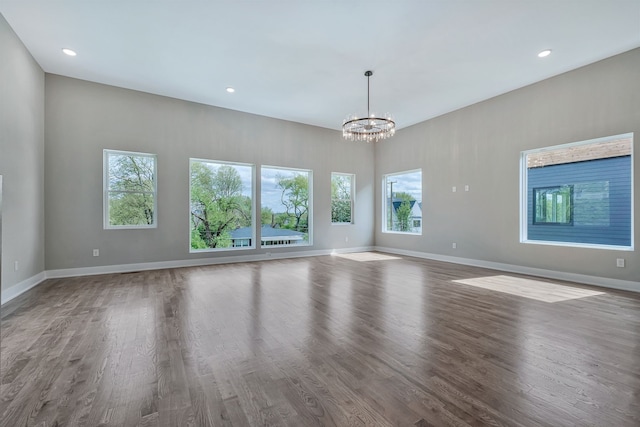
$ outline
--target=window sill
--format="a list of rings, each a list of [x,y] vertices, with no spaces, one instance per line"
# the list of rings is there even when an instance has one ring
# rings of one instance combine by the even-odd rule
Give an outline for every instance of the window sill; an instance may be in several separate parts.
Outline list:
[[[415,232],[408,232],[394,231],[390,231],[382,230],[382,233],[387,234],[407,235],[418,236],[422,236],[422,234],[420,231],[419,233]]]
[[[606,250],[629,251],[633,251],[634,249],[633,245],[629,246],[606,245],[600,244],[577,243],[569,242],[545,241],[539,240],[521,240],[520,243],[527,244],[554,246],[569,247],[578,248],[597,249]]]

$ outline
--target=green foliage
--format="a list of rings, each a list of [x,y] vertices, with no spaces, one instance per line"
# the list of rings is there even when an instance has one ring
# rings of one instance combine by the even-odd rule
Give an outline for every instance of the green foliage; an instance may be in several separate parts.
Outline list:
[[[351,177],[344,175],[333,175],[331,182],[331,220],[335,223],[348,223],[352,221],[351,187]]]
[[[411,231],[411,226],[410,221],[412,201],[414,203],[416,199],[411,194],[403,192],[397,192],[393,194],[394,198],[394,201],[400,200],[401,202],[395,212],[396,220],[393,225],[392,230],[397,231],[402,231],[404,232]]]
[[[109,208],[109,219],[110,225],[153,225],[153,208],[154,206],[152,194],[122,193],[110,193]]]
[[[350,200],[337,200],[333,199],[331,206],[331,218],[332,222],[337,223],[350,223],[352,220],[352,213],[351,204]]]
[[[109,189],[109,225],[154,225],[154,181],[155,159],[151,157],[119,154],[108,154]]]
[[[308,176],[297,173],[290,177],[277,176],[278,187],[281,189],[281,201],[286,210],[286,217],[277,218],[275,222],[280,222],[281,228],[286,228],[302,232],[308,232],[308,212],[309,190],[309,185]]]
[[[397,231],[409,231],[410,229],[409,222],[409,218],[411,214],[411,200],[403,200],[400,205],[396,210],[397,226]]]
[[[411,194],[404,192],[397,192],[394,194],[394,198],[396,199],[400,199],[402,201],[415,201],[416,199]]]
[[[230,247],[232,243],[229,232],[237,228],[251,226],[251,198],[243,195],[241,178],[237,170],[231,166],[223,165],[215,168],[204,162],[193,162],[191,166],[191,247],[195,249],[218,248]]]
[[[262,218],[262,225],[268,225],[274,228],[290,229],[295,230],[296,226],[295,227],[296,221],[295,216],[285,213],[287,212],[277,213],[273,213],[271,209],[267,207],[263,207]],[[300,222],[301,226],[307,226],[306,215],[301,218]]]
[[[274,226],[275,215],[272,209],[268,207],[264,206],[261,209],[261,224],[264,225],[269,225]]]
[[[202,239],[201,230],[199,229],[193,229],[192,227],[191,232],[191,245],[192,249],[207,249],[207,245],[203,238]]]

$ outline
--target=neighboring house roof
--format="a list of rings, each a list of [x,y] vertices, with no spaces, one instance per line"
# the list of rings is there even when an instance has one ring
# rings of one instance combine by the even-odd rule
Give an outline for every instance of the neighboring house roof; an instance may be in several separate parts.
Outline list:
[[[264,241],[266,239],[273,240],[273,238],[301,238],[305,234],[294,230],[274,228],[269,225],[263,225],[261,228],[261,237]],[[231,231],[230,234],[232,239],[243,239],[252,238],[253,234],[253,230],[252,227],[244,227]]]
[[[231,238],[234,239],[252,238],[253,234],[253,232],[252,227],[242,227],[244,228],[239,228],[231,231],[230,234]]]
[[[399,199],[394,199],[393,203],[392,201],[394,211],[398,211],[397,210],[400,206],[402,204],[403,200]],[[414,205],[416,202],[416,200],[411,200],[410,203],[410,208],[413,209]]]

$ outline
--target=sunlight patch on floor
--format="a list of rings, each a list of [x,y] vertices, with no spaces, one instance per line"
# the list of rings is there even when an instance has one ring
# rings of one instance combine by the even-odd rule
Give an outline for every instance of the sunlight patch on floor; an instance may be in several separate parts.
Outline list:
[[[382,261],[389,260],[402,259],[399,257],[392,256],[379,253],[369,252],[360,252],[356,253],[335,254],[335,256],[355,261],[365,262],[368,261]]]
[[[478,287],[495,291],[551,303],[581,298],[604,294],[603,292],[540,281],[509,276],[501,275],[497,276],[483,277],[452,281],[455,283]]]

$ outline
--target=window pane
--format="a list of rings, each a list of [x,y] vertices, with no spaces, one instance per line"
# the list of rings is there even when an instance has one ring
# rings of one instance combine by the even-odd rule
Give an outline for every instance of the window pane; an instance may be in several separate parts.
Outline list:
[[[573,185],[565,185],[565,186],[542,188],[537,188],[533,190],[534,194],[534,224],[571,224],[573,221],[572,211],[573,201]]]
[[[331,209],[332,223],[353,223],[353,198],[354,188],[353,184],[355,175],[347,174],[332,173],[331,178]]]
[[[153,224],[154,200],[155,198],[153,193],[133,193],[109,192],[109,225],[114,226],[144,226]]]
[[[618,136],[525,152],[523,158],[527,197],[523,212],[524,218],[523,222],[525,241],[539,241],[630,247],[632,243],[631,225],[632,221],[631,196],[632,134]]]
[[[156,207],[156,156],[151,154],[104,150],[105,170],[105,228],[136,228],[155,227],[156,223],[155,213]]]
[[[109,153],[109,190],[113,191],[117,190],[121,191],[154,192],[154,180],[155,158],[151,157],[128,154],[116,153]]]
[[[422,177],[421,170],[386,175],[383,182],[384,188],[384,210],[383,214],[384,220],[383,231],[390,232],[396,232],[418,234],[422,234]]]
[[[311,172],[307,170],[288,169],[269,167],[262,167],[261,172],[261,199],[262,203],[261,212],[261,246],[270,246],[307,245],[311,244],[310,233],[310,188]]]
[[[190,169],[190,239],[192,251],[205,250],[214,250],[236,248],[252,248],[255,235],[253,224],[253,165],[248,165],[191,159]]]

